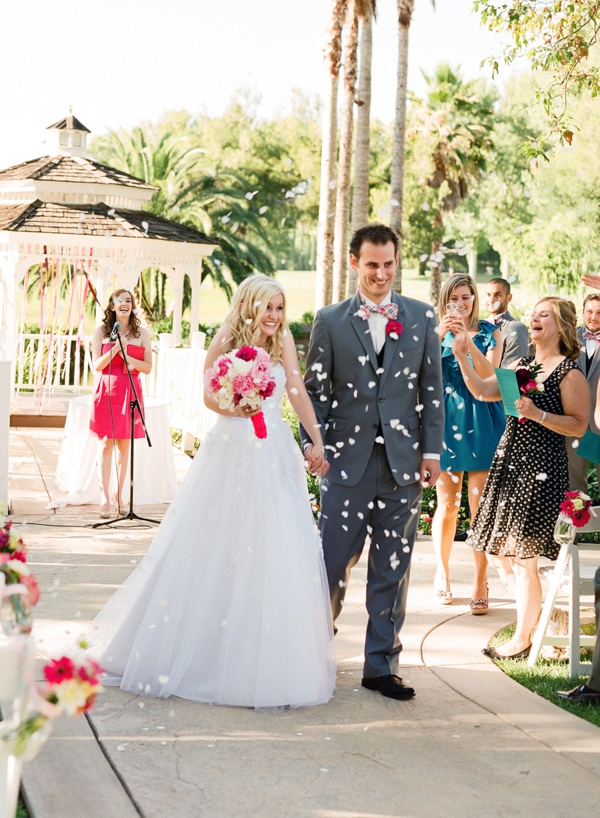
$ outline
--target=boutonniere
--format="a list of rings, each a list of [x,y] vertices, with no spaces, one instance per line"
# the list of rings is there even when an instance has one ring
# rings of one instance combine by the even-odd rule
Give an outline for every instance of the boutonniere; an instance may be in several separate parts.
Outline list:
[[[393,340],[397,340],[403,331],[403,325],[401,322],[394,320],[389,320],[386,325],[385,331]]]

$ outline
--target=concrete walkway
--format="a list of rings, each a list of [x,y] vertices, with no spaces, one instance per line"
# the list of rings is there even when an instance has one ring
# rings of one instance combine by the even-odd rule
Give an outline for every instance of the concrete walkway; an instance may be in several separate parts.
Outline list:
[[[432,601],[434,562],[430,538],[421,538],[415,548],[406,624],[403,633],[403,676],[414,684],[418,694],[410,702],[395,702],[360,688],[361,656],[366,618],[364,608],[366,564],[363,559],[354,571],[336,642],[339,666],[337,691],[330,704],[310,710],[267,712],[201,705],[174,698],[164,701],[139,697],[111,688],[99,697],[90,719],[60,719],[40,756],[24,768],[24,794],[34,818],[196,818],[302,818],[433,818],[461,816],[500,816],[560,818],[597,815],[600,790],[600,730],[518,686],[479,653],[493,633],[514,619],[514,611],[496,577],[490,574],[491,614],[475,618],[468,613],[472,567],[471,549],[457,542],[453,551],[455,605],[440,609]],[[92,530],[84,527],[97,519],[92,508],[72,507],[50,513],[45,510],[62,429],[17,429],[12,432],[12,491],[16,520],[31,551],[30,560],[43,590],[35,627],[41,654],[52,653],[79,633],[141,558],[151,542],[153,529]],[[152,516],[164,514],[164,507],[144,507]],[[181,473],[187,461],[179,459]]]

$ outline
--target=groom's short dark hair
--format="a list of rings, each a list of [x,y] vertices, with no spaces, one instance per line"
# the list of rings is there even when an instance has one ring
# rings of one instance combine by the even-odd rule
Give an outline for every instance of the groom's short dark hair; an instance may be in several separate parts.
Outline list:
[[[372,223],[364,226],[355,231],[350,242],[349,252],[357,258],[359,258],[361,246],[366,241],[376,245],[385,245],[390,242],[394,245],[394,253],[398,253],[398,238],[395,232],[385,225],[380,223]]]

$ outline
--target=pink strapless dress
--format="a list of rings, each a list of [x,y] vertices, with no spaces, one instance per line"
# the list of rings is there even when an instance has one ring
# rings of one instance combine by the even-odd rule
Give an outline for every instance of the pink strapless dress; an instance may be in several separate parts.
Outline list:
[[[107,367],[103,369],[92,402],[90,421],[90,429],[101,438],[129,439],[131,434],[130,415],[130,402],[134,397],[121,354],[115,356]],[[144,359],[145,350],[143,346],[127,344],[127,356],[140,360]],[[138,397],[143,411],[144,407],[142,391],[139,374],[132,369],[132,375]],[[134,438],[141,438],[145,436],[142,424],[136,408],[134,428]],[[102,354],[108,352],[112,345],[108,343],[102,343]]]

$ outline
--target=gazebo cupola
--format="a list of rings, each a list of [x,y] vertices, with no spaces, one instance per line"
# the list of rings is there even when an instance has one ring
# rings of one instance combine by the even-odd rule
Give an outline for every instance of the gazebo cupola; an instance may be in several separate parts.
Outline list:
[[[87,157],[87,151],[86,146],[87,136],[90,132],[88,128],[72,115],[72,109],[69,107],[69,115],[45,129],[49,132],[47,136],[46,143],[49,148],[49,155],[53,156],[57,155]]]

